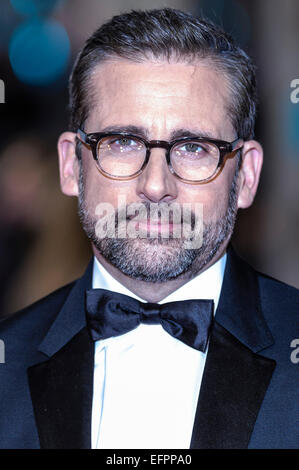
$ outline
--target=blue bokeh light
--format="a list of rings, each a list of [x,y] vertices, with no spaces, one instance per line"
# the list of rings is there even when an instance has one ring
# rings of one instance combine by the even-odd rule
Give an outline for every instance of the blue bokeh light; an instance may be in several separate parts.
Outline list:
[[[19,13],[27,16],[46,15],[50,13],[56,6],[59,1],[59,4],[61,0],[10,0],[12,7]]]
[[[33,85],[48,85],[60,77],[66,70],[70,55],[70,43],[67,32],[63,26],[55,20],[49,19],[45,20],[35,19],[20,26],[15,30],[11,38],[9,49],[9,56],[12,69],[19,80],[25,83]]]

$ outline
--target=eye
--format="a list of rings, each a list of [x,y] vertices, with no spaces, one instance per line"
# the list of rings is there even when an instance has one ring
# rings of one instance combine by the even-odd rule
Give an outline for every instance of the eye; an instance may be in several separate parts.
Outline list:
[[[125,137],[121,137],[123,138],[116,139],[113,141],[112,142],[113,144],[118,145],[124,147],[135,146],[133,145],[137,143],[132,139]]]
[[[109,150],[122,153],[125,152],[129,152],[133,151],[135,152],[141,150],[143,146],[142,145],[139,141],[133,138],[124,136],[114,136],[109,138],[109,140],[105,142]]]
[[[117,135],[112,135],[114,136],[107,137],[102,140],[99,146],[99,151],[103,152],[107,152],[117,154],[131,153],[129,154],[136,153],[142,151],[144,147],[142,142],[129,136]]]
[[[179,156],[203,156],[209,154],[209,146],[205,145],[204,143],[198,142],[186,142],[186,143],[178,145],[175,149],[175,153]]]
[[[187,143],[183,146],[181,148],[182,151],[185,151],[189,153],[198,153],[204,151],[205,151],[204,147],[198,143],[190,142],[192,143]]]

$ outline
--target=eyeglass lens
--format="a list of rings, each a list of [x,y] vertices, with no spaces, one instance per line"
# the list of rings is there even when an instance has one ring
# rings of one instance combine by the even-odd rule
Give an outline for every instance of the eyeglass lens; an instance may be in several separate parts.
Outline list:
[[[113,135],[101,139],[98,144],[97,148],[98,164],[101,170],[112,176],[119,177],[129,177],[137,173],[143,166],[146,156],[146,147],[143,141],[129,136]],[[216,170],[219,162],[220,153],[218,147],[214,144],[207,142],[192,140],[193,141],[179,142],[173,146],[170,153],[171,165],[175,173],[181,178],[192,181],[197,181],[206,179],[212,176]]]

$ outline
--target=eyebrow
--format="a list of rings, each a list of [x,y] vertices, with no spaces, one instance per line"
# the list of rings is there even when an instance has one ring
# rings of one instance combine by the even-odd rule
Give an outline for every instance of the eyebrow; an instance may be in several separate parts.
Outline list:
[[[141,137],[145,139],[149,139],[149,132],[145,127],[141,126],[136,126],[132,125],[124,126],[115,125],[113,126],[109,126],[102,129],[101,132],[106,133],[124,133],[133,134],[137,136]],[[191,130],[185,128],[182,128],[171,131],[169,138],[169,142],[183,137],[189,137],[191,138],[200,137],[200,138],[204,137],[212,139],[217,139],[214,134],[209,131],[202,131],[198,129]]]
[[[192,130],[183,128],[172,131],[170,138],[172,140],[178,139],[182,137],[188,137],[193,138],[197,137],[201,138],[204,137],[212,139],[217,139],[214,134],[209,131],[195,130],[197,129]]]
[[[145,139],[149,138],[148,137],[148,132],[146,128],[141,126],[136,126],[132,125],[124,126],[115,125],[113,126],[109,126],[102,129],[101,132],[106,133],[124,133],[133,134],[141,137]]]

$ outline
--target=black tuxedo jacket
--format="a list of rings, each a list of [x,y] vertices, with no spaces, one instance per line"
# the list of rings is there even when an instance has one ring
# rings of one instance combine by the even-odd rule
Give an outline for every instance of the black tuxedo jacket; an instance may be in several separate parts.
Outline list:
[[[291,360],[291,341],[299,337],[298,319],[299,313],[299,291],[253,270],[229,248],[223,285],[211,337],[194,424],[191,448],[229,449],[234,448],[299,448],[299,364]],[[91,415],[93,380],[94,347],[86,327],[84,307],[85,290],[91,287],[92,261],[82,278],[58,290],[24,310],[1,322],[0,327],[0,337],[5,343],[5,363],[0,363],[0,448],[49,448],[54,449],[91,448]]]

